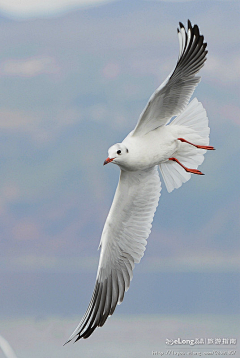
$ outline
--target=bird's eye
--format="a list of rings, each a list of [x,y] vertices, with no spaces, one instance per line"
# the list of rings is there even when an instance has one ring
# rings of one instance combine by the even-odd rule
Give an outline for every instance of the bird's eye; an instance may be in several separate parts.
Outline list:
[[[119,156],[121,154],[121,150],[118,150],[117,153]]]

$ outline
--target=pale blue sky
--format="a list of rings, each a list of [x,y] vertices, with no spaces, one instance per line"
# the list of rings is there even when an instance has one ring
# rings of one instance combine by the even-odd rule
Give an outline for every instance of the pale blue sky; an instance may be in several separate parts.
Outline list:
[[[33,0],[0,0],[0,11],[14,17],[21,17],[26,18],[38,16],[52,16],[77,7],[82,6],[93,6],[105,3],[109,3],[117,0],[45,0],[41,1]],[[154,1],[173,2],[180,2],[193,1],[191,0],[156,0]],[[219,0],[222,1],[230,1],[228,0]],[[148,1],[153,1],[151,0],[145,0]]]
[[[108,2],[111,2],[115,0],[45,0],[41,1],[33,0],[0,0],[0,10],[1,10],[13,16],[28,17],[40,15],[52,15],[57,12],[61,12],[69,8],[81,6],[90,6]]]

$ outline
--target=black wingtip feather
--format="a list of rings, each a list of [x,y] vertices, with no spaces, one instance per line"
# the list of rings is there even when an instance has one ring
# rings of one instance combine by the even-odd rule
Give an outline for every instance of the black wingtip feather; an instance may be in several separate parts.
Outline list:
[[[206,59],[207,49],[206,51],[207,43],[204,43],[204,36],[200,34],[199,28],[196,24],[192,26],[192,25],[189,19],[187,23],[188,25],[188,29],[187,32],[183,24],[179,21],[180,31],[184,28],[185,35],[183,32],[182,36],[185,37],[184,47],[180,51],[181,54],[179,58],[175,69],[170,78],[174,77],[176,73],[180,74],[184,73],[189,76],[193,76],[200,70],[204,63]]]
[[[80,333],[74,342],[75,344],[79,339],[80,341],[81,336],[80,335]]]
[[[118,280],[118,276],[114,269],[111,273],[108,278],[101,282],[97,280],[95,285],[93,294],[90,303],[77,331],[78,332],[74,337],[69,339],[65,344],[69,343],[73,339],[75,339],[74,343],[81,339],[81,338],[85,339],[89,337],[94,331],[97,327],[101,327],[105,322],[109,316],[113,314],[118,302],[123,298],[126,287],[125,286],[125,282],[123,276]]]
[[[185,30],[184,24],[183,26],[182,22],[179,22],[179,24],[180,28],[184,28]]]
[[[199,37],[200,33],[199,32],[199,27],[196,25],[194,25],[193,30],[194,35],[197,37]]]
[[[70,342],[72,340],[69,340],[67,341],[62,345],[64,346]]]

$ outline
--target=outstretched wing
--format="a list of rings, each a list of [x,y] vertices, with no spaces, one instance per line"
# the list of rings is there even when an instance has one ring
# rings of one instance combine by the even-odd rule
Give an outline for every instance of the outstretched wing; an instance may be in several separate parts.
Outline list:
[[[90,303],[86,312],[78,326],[70,337],[67,343],[73,339],[88,338],[98,326],[103,326],[108,316],[113,314],[117,304],[121,303],[124,297],[124,293],[128,290],[132,276],[134,265],[140,261],[144,253],[148,237],[150,233],[153,219],[160,196],[161,184],[157,168],[157,166],[146,171],[132,172],[121,171],[119,183],[115,195],[111,208],[104,227],[100,243],[101,249],[100,259],[94,291]]]
[[[204,37],[199,34],[199,29],[197,25],[192,26],[190,21],[188,19],[188,31],[186,31],[182,23],[180,23],[180,29],[177,29],[179,38],[180,50],[178,61],[174,70],[153,94],[150,99],[146,107],[142,113],[134,130],[132,135],[143,135],[156,128],[165,124],[173,117],[181,113],[188,103],[195,89],[201,78],[195,76],[203,66],[206,59],[207,51],[206,49],[207,43],[204,43]]]

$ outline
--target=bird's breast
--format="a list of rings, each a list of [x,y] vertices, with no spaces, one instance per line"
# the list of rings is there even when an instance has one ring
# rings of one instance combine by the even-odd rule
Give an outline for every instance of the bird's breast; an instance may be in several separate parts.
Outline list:
[[[145,135],[140,137],[133,137],[127,138],[127,143],[129,150],[129,159],[128,163],[126,170],[142,170],[147,169],[166,161],[171,157],[178,147],[178,142],[176,136],[172,133],[171,128],[167,128],[170,126],[163,126],[165,127],[160,127],[153,131],[152,131]]]

